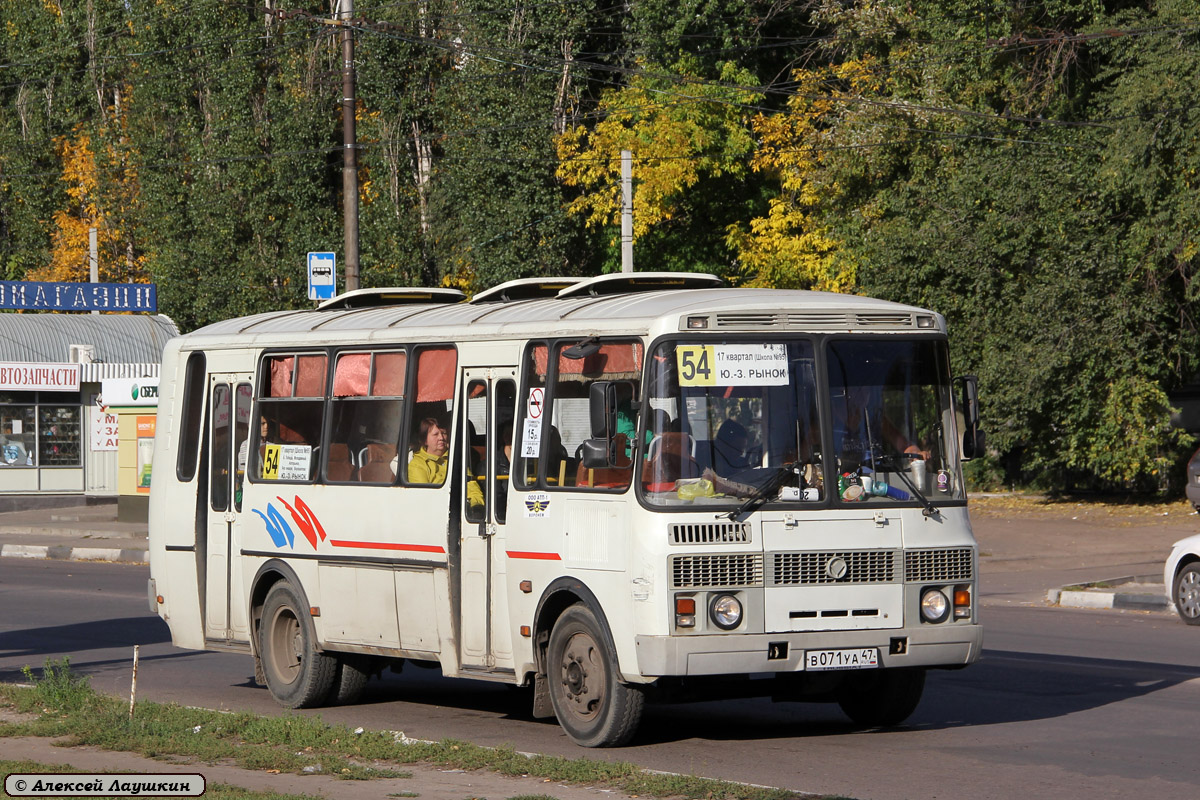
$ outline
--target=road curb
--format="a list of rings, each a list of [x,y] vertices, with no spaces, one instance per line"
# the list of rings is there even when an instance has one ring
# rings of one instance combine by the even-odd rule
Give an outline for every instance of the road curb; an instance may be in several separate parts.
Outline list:
[[[1088,589],[1075,590],[1053,589],[1048,592],[1047,599],[1050,603],[1063,607],[1155,611],[1170,611],[1171,605],[1165,595],[1094,590]]]
[[[0,548],[0,557],[82,561],[105,561],[127,563],[148,563],[148,551],[139,549],[101,548],[48,545],[28,545],[2,544]]]

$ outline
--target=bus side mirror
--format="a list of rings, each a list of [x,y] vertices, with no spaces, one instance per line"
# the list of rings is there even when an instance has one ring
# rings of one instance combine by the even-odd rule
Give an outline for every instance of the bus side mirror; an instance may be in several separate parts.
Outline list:
[[[611,440],[603,438],[593,438],[584,440],[580,454],[583,467],[590,469],[602,469],[611,466],[610,457],[610,444]]]
[[[617,453],[618,413],[623,410],[632,424],[638,405],[634,397],[634,383],[627,381],[596,381],[589,386],[589,413],[592,438],[585,441],[580,455],[585,467],[594,469],[616,466],[623,460],[625,453]]]
[[[961,397],[960,406],[963,413],[964,427],[962,433],[962,446],[961,451],[963,460],[969,460],[983,455],[985,446],[985,435],[979,428],[979,407],[977,383],[977,376],[961,376],[954,381],[961,384]]]
[[[589,386],[589,409],[591,433],[592,438],[610,440],[616,431],[617,399],[617,383],[609,381],[596,381]]]

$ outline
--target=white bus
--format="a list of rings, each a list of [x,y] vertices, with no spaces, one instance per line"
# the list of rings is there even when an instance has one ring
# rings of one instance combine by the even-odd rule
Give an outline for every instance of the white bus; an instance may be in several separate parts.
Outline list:
[[[983,632],[977,620],[977,556],[959,462],[979,449],[974,379],[951,380],[945,320],[928,310],[850,295],[726,288],[710,274],[638,273],[585,279],[526,279],[505,284],[471,298],[446,288],[353,291],[311,310],[268,313],[217,323],[171,341],[165,352],[150,504],[150,601],[181,648],[243,651],[254,658],[256,678],[287,708],[353,702],[370,676],[408,661],[439,666],[445,675],[532,687],[534,716],[554,717],[580,746],[619,746],[634,734],[645,702],[748,696],[835,702],[859,725],[897,725],[920,701],[928,668],[960,668],[979,659]]]

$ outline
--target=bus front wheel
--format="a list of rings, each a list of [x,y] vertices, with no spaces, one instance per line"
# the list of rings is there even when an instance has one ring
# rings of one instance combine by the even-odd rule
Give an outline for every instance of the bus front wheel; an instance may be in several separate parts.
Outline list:
[[[837,702],[845,714],[856,724],[869,727],[892,726],[900,724],[914,712],[922,697],[925,680],[925,670],[921,668],[892,668],[858,672],[848,675],[837,694]]]
[[[337,660],[316,650],[311,624],[295,589],[286,581],[280,581],[270,588],[264,603],[260,631],[259,649],[268,687],[276,701],[288,708],[301,708],[319,705],[324,702],[330,693],[337,674]]]
[[[582,603],[568,608],[556,622],[550,635],[547,674],[552,705],[560,725],[574,742],[584,747],[609,747],[623,745],[631,739],[638,726],[644,706],[644,695],[640,688],[620,683],[615,656],[610,650],[593,613]]]

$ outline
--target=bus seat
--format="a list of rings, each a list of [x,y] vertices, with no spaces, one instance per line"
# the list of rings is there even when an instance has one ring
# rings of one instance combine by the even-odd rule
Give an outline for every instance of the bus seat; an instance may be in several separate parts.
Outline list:
[[[647,486],[659,487],[665,485],[672,489],[676,480],[683,478],[694,478],[701,474],[692,452],[695,443],[689,435],[684,433],[667,433],[655,439],[652,445],[652,454],[646,466],[643,478]]]
[[[676,453],[683,453],[682,448],[677,440],[681,439],[686,440],[688,457],[694,460],[696,456],[697,442],[689,433],[675,432],[666,432],[653,438],[647,449],[646,460],[653,460],[663,447],[670,444]]]
[[[287,425],[281,422],[278,426],[278,441],[282,444],[301,444],[306,443],[305,437],[299,432]]]
[[[352,462],[350,448],[346,443],[330,443],[329,461],[326,467],[326,480],[340,482],[356,480],[356,468]]]
[[[396,456],[396,449],[394,445],[379,443],[369,443],[364,449],[364,460],[359,472],[359,478],[360,482],[377,483],[392,483],[395,476],[391,463]]]

